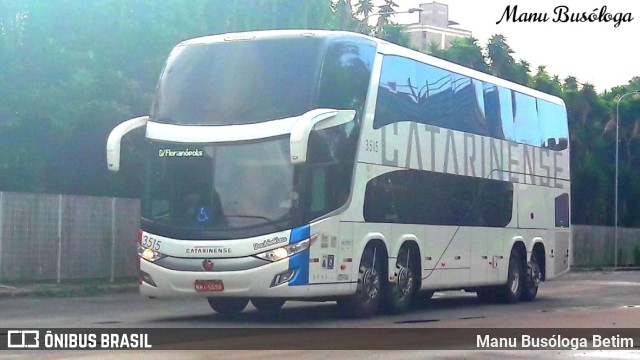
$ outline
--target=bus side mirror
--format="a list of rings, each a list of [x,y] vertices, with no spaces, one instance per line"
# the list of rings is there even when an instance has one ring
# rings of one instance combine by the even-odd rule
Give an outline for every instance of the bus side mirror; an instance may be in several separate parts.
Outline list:
[[[148,115],[142,117],[134,118],[126,121],[116,126],[110,133],[107,141],[106,150],[108,169],[115,172],[119,171],[120,163],[121,141],[124,136],[125,135],[133,130],[145,125],[149,119]]]
[[[309,137],[312,130],[321,130],[336,126],[342,125],[354,120],[356,111],[354,110],[315,109],[314,109],[302,115],[294,124],[291,132],[290,141],[290,154],[292,164],[300,164],[306,162]]]

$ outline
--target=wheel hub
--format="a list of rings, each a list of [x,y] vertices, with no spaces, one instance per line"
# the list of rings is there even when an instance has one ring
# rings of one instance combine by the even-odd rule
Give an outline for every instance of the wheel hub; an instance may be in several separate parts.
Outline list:
[[[397,287],[400,291],[402,297],[404,297],[411,294],[413,289],[413,279],[411,275],[410,269],[405,267],[401,267],[397,274]]]
[[[512,293],[516,293],[519,286],[520,277],[520,273],[517,271],[513,271],[512,269],[511,274],[511,288],[510,286]]]
[[[531,278],[533,281],[533,283],[537,286],[539,285],[541,277],[541,274],[540,269],[536,261],[531,264]]]
[[[378,274],[375,269],[367,269],[364,274],[363,279],[363,291],[366,296],[370,299],[374,299],[377,297],[379,289],[379,278]]]

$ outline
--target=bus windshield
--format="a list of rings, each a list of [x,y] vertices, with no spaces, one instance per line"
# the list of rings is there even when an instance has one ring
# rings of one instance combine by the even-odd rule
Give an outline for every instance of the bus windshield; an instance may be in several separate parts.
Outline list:
[[[239,41],[205,44],[180,45],[171,53],[159,82],[157,94],[152,110],[152,121],[184,125],[229,125],[253,123],[302,115],[313,108],[323,49],[320,40],[299,37],[279,39],[264,39],[252,41]]]
[[[288,136],[259,142],[224,145],[200,144],[183,144],[150,142],[151,159],[148,171],[147,188],[143,202],[143,218],[157,226],[187,234],[202,234],[206,232],[219,232],[252,233],[251,229],[268,227],[273,231],[290,227],[297,209],[298,196],[294,188],[293,166],[289,159],[289,145]]]

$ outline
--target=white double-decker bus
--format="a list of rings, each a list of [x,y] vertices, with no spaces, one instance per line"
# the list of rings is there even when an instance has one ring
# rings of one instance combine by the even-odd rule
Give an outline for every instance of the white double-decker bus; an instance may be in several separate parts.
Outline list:
[[[139,243],[139,278],[141,294],[151,297],[195,296],[207,298],[214,311],[227,315],[242,311],[250,301],[258,310],[278,310],[287,299],[335,301],[354,316],[370,316],[382,308],[399,313],[420,297],[430,297],[436,290],[459,289],[475,292],[483,299],[511,302],[535,299],[540,281],[551,279],[568,270],[570,261],[569,150],[566,111],[561,99],[380,40],[353,33],[303,30],[250,32],[203,37],[182,42],[173,49],[161,75],[150,115],[123,122],[112,131],[107,144],[108,167],[119,170],[121,137],[135,128],[146,127],[145,182]]]

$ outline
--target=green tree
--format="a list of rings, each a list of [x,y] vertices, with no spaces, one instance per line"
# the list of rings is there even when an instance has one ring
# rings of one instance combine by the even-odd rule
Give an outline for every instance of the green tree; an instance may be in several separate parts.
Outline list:
[[[528,63],[522,61],[516,62],[512,55],[514,52],[508,44],[507,44],[505,35],[495,34],[489,40],[487,44],[487,51],[491,73],[495,76],[503,78],[523,85],[527,85],[529,81],[529,70]]]
[[[370,32],[369,27],[369,16],[373,13],[374,9],[374,5],[372,0],[358,0],[354,14],[363,18],[359,25],[358,30],[362,33],[367,34]]]
[[[564,80],[563,86],[563,90],[564,92],[571,91],[578,91],[578,82],[576,77],[572,76],[567,76]]]
[[[398,45],[406,47],[410,47],[410,38],[406,30],[408,28],[404,25],[390,23],[392,24],[385,24],[380,34],[377,34],[377,37]]]
[[[432,55],[473,69],[488,73],[489,69],[482,52],[482,48],[477,43],[477,39],[470,37],[459,37],[452,40],[449,48],[445,50],[441,50],[438,48],[431,50],[433,51]]]
[[[505,78],[509,75],[511,67],[514,65],[515,61],[512,55],[514,51],[510,47],[506,42],[506,36],[499,34],[494,34],[489,40],[487,44],[488,57],[490,62],[491,69],[494,76]]]
[[[204,0],[180,1],[133,0],[124,2],[108,0],[77,1],[71,0],[44,1],[40,0],[0,1],[0,143],[13,150],[0,154],[0,190],[87,194],[116,194],[126,196],[137,196],[140,188],[139,169],[135,168],[135,156],[124,155],[122,172],[117,176],[107,173],[104,161],[104,147],[108,133],[118,123],[132,117],[147,114],[159,72],[171,48],[180,41],[197,36],[235,31],[283,28],[331,28],[335,17],[327,0],[258,0],[242,1]],[[126,167],[135,169],[127,173]]]
[[[619,121],[619,206],[619,221],[626,226],[640,226],[640,220],[637,215],[640,208],[637,203],[640,199],[640,187],[635,180],[640,176],[640,95],[628,95],[621,99],[624,94],[640,91],[639,77],[634,77],[625,85],[614,87],[609,93],[605,93],[602,97],[609,108],[610,119],[605,128],[605,134],[613,141],[611,146],[615,146],[615,134],[616,122]]]
[[[339,0],[331,3],[331,8],[334,15],[331,28],[336,29],[352,31],[357,30],[360,25],[360,21],[355,18],[352,6],[350,0]]]
[[[379,7],[377,23],[376,28],[376,33],[383,33],[385,26],[392,24],[391,18],[396,12],[395,7],[396,9],[398,5],[392,0],[385,0],[384,4]]]
[[[557,77],[550,76],[546,70],[546,66],[542,65],[537,68],[537,73],[532,77],[530,82],[530,86],[538,90],[551,94],[555,96],[562,96],[562,89]]]
[[[587,83],[580,85],[575,77],[570,76],[565,79],[562,95],[567,108],[571,141],[572,211],[572,222],[579,224],[586,224],[601,225],[612,224],[613,214],[613,207],[607,205],[613,204],[614,143],[603,134],[603,129],[608,116],[605,104],[596,94],[593,85]]]
[[[445,50],[441,48],[441,44],[437,41],[433,39],[431,39],[423,46],[425,47],[421,49],[417,49],[417,50],[422,51],[426,53],[440,58],[444,58],[444,54]]]

